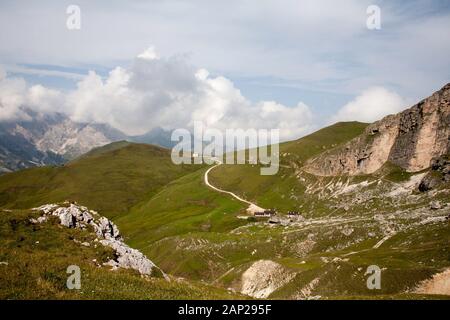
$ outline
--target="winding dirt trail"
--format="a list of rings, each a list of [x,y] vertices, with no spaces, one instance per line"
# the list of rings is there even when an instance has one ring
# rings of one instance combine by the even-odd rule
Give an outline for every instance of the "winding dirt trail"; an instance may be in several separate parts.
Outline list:
[[[241,202],[248,204],[249,206],[247,209],[248,212],[264,211],[265,209],[262,208],[256,205],[256,204],[242,198],[235,194],[235,193],[221,189],[211,184],[208,177],[209,173],[215,168],[223,164],[222,163],[221,161],[217,159],[213,159],[217,163],[206,171],[204,175],[204,181],[207,186],[218,192],[223,193],[230,195]]]

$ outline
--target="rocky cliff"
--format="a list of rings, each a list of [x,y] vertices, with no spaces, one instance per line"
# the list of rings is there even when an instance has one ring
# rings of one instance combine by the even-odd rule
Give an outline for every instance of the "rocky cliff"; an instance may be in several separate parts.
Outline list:
[[[306,172],[324,176],[370,174],[376,171],[387,162],[395,164],[409,172],[416,172],[430,167],[433,159],[449,153],[450,149],[450,82],[440,90],[412,107],[398,114],[388,116],[368,126],[364,133],[343,145],[325,152],[308,162],[305,167]]]

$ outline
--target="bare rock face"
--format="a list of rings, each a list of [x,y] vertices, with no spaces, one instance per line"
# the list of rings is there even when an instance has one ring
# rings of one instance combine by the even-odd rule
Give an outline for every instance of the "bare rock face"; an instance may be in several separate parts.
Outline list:
[[[446,182],[450,182],[450,155],[448,154],[440,157],[434,160],[432,164],[432,170],[438,172],[442,175],[442,180]]]
[[[87,152],[93,148],[105,145],[114,141],[125,140],[128,138],[125,134],[105,124],[91,123],[83,123],[75,122],[62,113],[42,113],[36,112],[28,108],[21,108],[27,119],[19,121],[0,121],[0,173],[13,171],[30,167],[48,165],[58,165]]]
[[[434,274],[432,278],[424,281],[420,283],[420,285],[416,288],[415,293],[424,294],[446,295],[450,295],[450,269],[447,269],[440,273]]]
[[[430,202],[430,209],[434,210],[438,210],[442,208],[442,205],[440,201],[434,201]]]
[[[409,172],[416,172],[430,167],[433,159],[450,152],[450,84],[446,84],[441,90],[407,110],[395,115],[390,115],[370,125],[365,129],[364,133],[345,144],[323,153],[306,164],[305,171],[322,176],[369,174],[378,170],[382,165],[388,161],[399,166]]]
[[[131,248],[123,242],[123,239],[117,227],[113,222],[106,218],[101,216],[96,212],[80,205],[66,203],[66,205],[49,204],[33,209],[44,213],[40,218],[30,220],[33,223],[42,223],[48,220],[49,216],[55,216],[59,217],[61,225],[71,228],[85,229],[92,227],[102,245],[112,248],[115,252],[115,259],[108,261],[107,265],[117,268],[133,269],[144,275],[164,274],[157,266],[138,250]],[[87,246],[91,244],[82,244]]]
[[[422,170],[429,167],[433,158],[440,156],[449,152],[450,146],[450,83],[444,87],[444,88],[418,104],[400,114],[399,132],[391,151],[389,158],[390,161],[409,171],[414,172]]]
[[[110,247],[114,249],[116,253],[116,259],[110,260],[107,264],[115,268],[128,268],[133,269],[144,275],[151,275],[155,269],[158,269],[153,262],[148,259],[138,250],[131,248],[122,242],[122,241],[111,238],[110,239],[106,239],[99,241],[104,245]]]
[[[447,154],[435,159],[433,159],[430,172],[428,172],[426,176],[422,179],[418,188],[420,192],[425,192],[434,189],[440,185],[444,183],[450,183],[450,155]]]
[[[41,223],[46,221],[50,215],[59,217],[61,224],[67,227],[72,228],[86,229],[88,226],[92,226],[97,236],[102,239],[106,239],[123,240],[116,225],[111,221],[104,217],[102,217],[96,212],[92,210],[89,210],[85,207],[71,203],[67,203],[67,206],[62,206],[55,204],[48,204],[34,209],[34,210],[43,212],[43,215],[33,222],[37,222]]]
[[[260,260],[253,263],[242,275],[242,286],[241,293],[257,298],[267,298],[272,292],[281,287],[292,279],[295,275],[295,274],[288,272],[284,267],[277,263],[270,260]]]
[[[56,154],[62,155],[66,158],[71,159],[87,152],[93,148],[105,145],[114,141],[109,137],[107,137],[106,129],[101,128],[103,127],[89,124],[82,124],[74,122],[69,119],[67,119],[49,127],[45,133],[35,141],[38,150],[43,151],[49,150]]]

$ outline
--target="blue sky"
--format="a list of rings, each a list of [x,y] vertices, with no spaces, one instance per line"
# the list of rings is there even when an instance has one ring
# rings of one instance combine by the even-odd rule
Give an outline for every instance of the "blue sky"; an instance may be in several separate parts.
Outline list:
[[[189,1],[174,0],[136,1],[76,1],[81,10],[81,30],[66,29],[66,9],[73,1],[42,1],[36,2],[3,0],[0,5],[0,64],[10,77],[23,77],[30,86],[38,84],[65,92],[76,90],[77,84],[92,70],[103,79],[107,79],[110,71],[119,66],[126,69],[133,67],[137,55],[152,46],[163,60],[176,56],[194,69],[207,68],[211,77],[224,76],[250,102],[272,101],[293,108],[300,102],[307,105],[313,116],[309,120],[316,128],[326,124],[347,105],[372,88],[384,88],[379,93],[389,93],[406,106],[431,94],[450,80],[450,5],[448,1],[433,0],[413,1],[382,1],[364,0],[280,1],[251,0],[209,1],[205,0]],[[381,8],[381,30],[370,30],[366,28],[367,7],[374,4]],[[369,113],[377,117],[392,110],[381,108],[383,112]],[[401,106],[394,105],[392,112],[397,112]],[[368,116],[357,120],[375,120]],[[354,115],[347,112],[347,117]]]

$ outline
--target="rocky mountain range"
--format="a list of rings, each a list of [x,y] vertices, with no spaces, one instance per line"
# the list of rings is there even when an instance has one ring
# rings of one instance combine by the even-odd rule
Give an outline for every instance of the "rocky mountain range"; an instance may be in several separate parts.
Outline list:
[[[107,124],[75,122],[62,113],[42,114],[26,108],[26,113],[29,119],[18,121],[0,122],[0,173],[15,171],[29,167],[49,165],[60,165],[85,153],[96,147],[102,146],[117,141],[124,140],[136,142],[154,144],[166,147],[171,146],[170,133],[160,128],[156,128],[141,136],[129,136]]]
[[[408,109],[398,114],[388,116],[368,126],[362,134],[343,145],[337,148],[329,150],[310,160],[306,167],[307,171],[316,175],[325,176],[352,175],[367,174],[373,173],[379,169],[387,162],[394,164],[409,172],[417,172],[430,167],[434,158],[450,153],[450,84],[446,84],[442,89]]]

